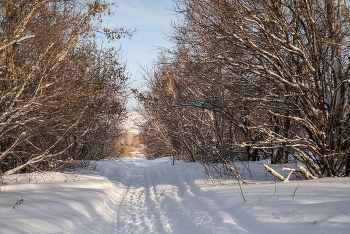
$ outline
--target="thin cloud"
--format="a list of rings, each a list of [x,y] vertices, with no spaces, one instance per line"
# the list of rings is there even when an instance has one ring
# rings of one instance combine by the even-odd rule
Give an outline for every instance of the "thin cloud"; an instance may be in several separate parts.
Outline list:
[[[164,27],[164,26],[168,27],[171,20],[171,16],[168,14],[163,11],[165,10],[158,10],[147,8],[145,6],[138,4],[135,6],[130,5],[123,3],[119,3],[118,6],[117,14],[123,14],[128,15],[127,19],[122,20],[124,19],[121,18],[122,23],[126,22],[128,24],[133,23],[142,24],[146,24],[150,26],[149,24],[152,24],[152,26],[161,26]]]

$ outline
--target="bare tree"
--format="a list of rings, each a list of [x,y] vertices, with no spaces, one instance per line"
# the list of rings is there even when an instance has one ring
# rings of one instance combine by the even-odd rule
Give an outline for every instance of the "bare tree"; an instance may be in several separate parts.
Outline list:
[[[296,160],[304,164],[314,176],[346,176],[350,174],[349,95],[349,59],[347,55],[349,47],[349,9],[347,1],[280,0],[256,1],[244,0],[177,0],[174,10],[179,16],[179,22],[173,26],[174,32],[171,38],[177,49],[168,52],[169,58],[164,64],[174,80],[164,77],[150,86],[158,92],[152,91],[158,99],[154,104],[162,103],[162,108],[166,105],[171,117],[164,116],[163,124],[168,130],[170,118],[176,118],[175,122],[179,124],[171,134],[181,140],[178,129],[186,129],[188,138],[185,142],[192,142],[194,149],[209,153],[205,158],[213,158],[218,142],[226,138],[226,144],[222,144],[222,149],[233,149],[240,151],[240,159],[257,160],[262,157],[270,157],[272,163],[283,163],[289,160]],[[213,124],[208,124],[210,119],[216,121],[211,116],[219,116],[221,128],[233,129],[216,135],[215,140],[202,140],[217,131],[208,131]],[[231,154],[220,153],[226,161],[237,156],[233,150]],[[173,84],[177,85],[175,93],[163,88]],[[205,117],[198,115],[201,111],[209,116]],[[197,120],[204,125],[196,124]]]
[[[349,174],[349,133],[348,86],[348,57],[342,55],[347,49],[349,19],[347,15],[349,11],[345,1],[324,1],[225,1],[225,7],[221,7],[218,14],[227,20],[221,25],[212,25],[218,30],[222,30],[222,35],[232,37],[233,43],[237,44],[255,59],[248,61],[241,58],[226,57],[231,61],[232,66],[238,65],[244,67],[257,75],[262,76],[266,83],[271,83],[274,89],[265,91],[265,97],[254,99],[268,112],[273,116],[292,121],[301,127],[287,135],[277,129],[257,124],[256,128],[265,135],[265,139],[254,147],[266,147],[270,141],[279,142],[278,146],[288,147],[294,151],[294,157],[305,164],[315,176],[340,176]],[[240,17],[232,22],[229,17],[233,12]]]
[[[123,95],[126,79],[124,66],[119,64],[121,59],[111,50],[99,50],[92,39],[96,34],[97,18],[104,13],[108,14],[110,6],[106,3],[100,2],[60,1],[32,1],[1,1],[1,21],[0,25],[2,46],[0,48],[0,80],[1,84],[0,97],[0,170],[2,174],[12,174],[27,170],[46,170],[62,165],[71,160],[88,159],[97,159],[105,153],[97,152],[106,149],[107,142],[97,145],[96,139],[106,140],[107,136],[115,125],[124,118],[125,112]],[[112,39],[121,35],[119,30],[105,30],[106,36]],[[86,158],[88,154],[96,156]],[[92,153],[93,148],[97,153]]]

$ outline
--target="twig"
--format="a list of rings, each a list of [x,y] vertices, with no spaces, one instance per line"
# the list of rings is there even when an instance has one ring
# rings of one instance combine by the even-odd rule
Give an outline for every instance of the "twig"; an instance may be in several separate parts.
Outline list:
[[[280,218],[279,214],[275,214],[274,212],[270,211],[273,216],[277,219],[281,219]]]
[[[240,189],[240,194],[241,194],[244,201],[246,204],[246,200],[243,193],[240,181],[238,181],[238,182]]]
[[[275,189],[274,196],[275,196],[277,191],[279,187],[278,185],[276,188],[276,179],[275,182]]]
[[[305,178],[309,180],[318,178],[314,176],[309,172],[309,171],[302,166],[300,166],[300,171],[304,176]]]
[[[286,180],[285,179],[285,178],[273,169],[265,164],[264,166],[267,171],[282,181]]]
[[[23,201],[23,198],[22,198],[16,202],[13,207],[14,210],[16,206],[16,205],[20,205]]]
[[[294,191],[291,197],[292,197],[292,200],[294,200],[295,194],[297,190],[300,185],[301,184],[299,184]]]
[[[289,181],[289,179],[292,174],[292,173],[296,171],[295,169],[285,168],[286,167],[282,168],[282,171],[290,171],[290,172],[286,180],[287,181]]]
[[[337,210],[347,215],[348,216],[350,216],[349,214],[337,208],[336,207]]]

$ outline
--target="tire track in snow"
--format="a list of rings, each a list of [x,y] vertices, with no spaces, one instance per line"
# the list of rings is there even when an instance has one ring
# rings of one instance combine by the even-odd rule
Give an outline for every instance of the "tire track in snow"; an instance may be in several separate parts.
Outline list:
[[[221,210],[226,205],[224,200],[218,203],[212,198],[216,196],[208,191],[204,191],[194,182],[199,177],[194,177],[184,169],[181,171],[178,169],[167,168],[156,172],[157,176],[153,175],[152,177],[165,178],[165,180],[159,181],[158,184],[167,184],[164,186],[159,186],[158,193],[159,199],[162,207],[165,211],[166,215],[170,215],[171,226],[173,233],[232,233],[248,233],[242,226],[237,224],[237,217],[233,217],[228,213]]]
[[[156,226],[154,231],[157,231],[157,233],[167,233],[171,232],[170,225],[170,224],[167,218],[162,211],[159,200],[158,200],[155,192],[155,188],[154,183],[149,175],[148,171],[149,165],[148,166],[146,171],[145,169],[144,180],[145,180],[146,196],[148,207],[152,209],[149,210],[154,218],[155,227]]]
[[[237,217],[230,216],[225,207],[225,201],[217,201],[212,199],[214,195],[209,191],[204,191],[196,185],[194,176],[184,171],[170,167],[163,166],[165,162],[143,161],[139,160],[128,165],[129,173],[127,173],[129,178],[124,181],[128,183],[125,193],[118,206],[117,222],[116,233],[181,233],[181,234],[197,232],[204,233],[227,233],[234,230],[237,233],[248,233],[242,226],[237,223]],[[213,227],[216,227],[214,231]]]
[[[132,165],[129,169],[129,173],[125,174],[125,176],[129,176],[128,180],[128,184],[125,192],[118,206],[117,216],[117,220],[116,233],[133,233],[130,228],[127,231],[130,222],[126,222],[126,221],[130,221],[129,218],[133,216],[132,212],[132,206],[138,204],[134,202],[133,203],[132,199],[135,194],[135,189],[136,189],[141,186],[136,184],[135,183],[135,179],[136,181],[138,175],[137,170],[141,168],[134,165]]]
[[[120,225],[120,216],[122,204],[123,203],[125,198],[129,191],[130,187],[130,185],[132,177],[129,178],[131,179],[129,179],[127,188],[120,202],[119,202],[117,214],[117,229],[119,229]]]
[[[130,168],[127,188],[118,206],[116,233],[166,233],[171,232],[167,223],[165,216],[161,214],[161,211],[155,199],[155,195],[152,192],[151,180],[147,170],[150,165],[147,163],[137,163]]]

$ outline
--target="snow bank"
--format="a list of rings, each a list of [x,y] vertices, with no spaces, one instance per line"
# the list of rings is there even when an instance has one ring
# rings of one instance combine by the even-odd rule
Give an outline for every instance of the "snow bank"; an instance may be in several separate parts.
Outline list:
[[[11,180],[13,184],[2,186],[2,194],[0,198],[0,233],[4,233],[8,234],[13,233],[112,233],[115,228],[115,211],[117,202],[114,198],[120,197],[123,192],[123,188],[119,188],[105,177],[94,175],[67,175],[59,173],[33,174],[20,178],[20,183],[15,183],[15,176],[11,176]],[[22,183],[26,181],[31,183]]]
[[[213,185],[211,181],[206,179],[202,168],[199,164],[177,162],[173,166],[168,158],[151,161],[143,159],[130,158],[117,161],[104,161],[99,164],[99,170],[85,175],[67,175],[58,173],[48,174],[32,174],[19,177],[12,176],[5,179],[6,186],[1,186],[2,192],[0,199],[0,233],[182,233],[254,233],[284,233],[350,233],[350,178],[328,178],[309,181],[301,181],[279,182],[264,170],[262,161],[249,165],[254,171],[252,178],[248,172],[243,177],[249,183],[242,185],[243,194],[247,203],[244,202],[237,182],[227,181]]]

